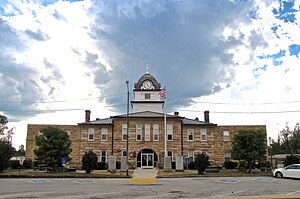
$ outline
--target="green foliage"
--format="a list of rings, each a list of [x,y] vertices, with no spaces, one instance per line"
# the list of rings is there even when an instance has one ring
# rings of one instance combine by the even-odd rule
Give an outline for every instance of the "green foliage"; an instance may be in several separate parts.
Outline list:
[[[248,162],[249,170],[251,172],[253,162],[256,161],[264,161],[266,158],[267,151],[266,136],[266,132],[259,130],[242,130],[244,131],[239,131],[239,133],[235,135],[235,136],[232,143],[232,157],[237,160],[244,160]]]
[[[204,173],[206,168],[210,165],[209,158],[209,156],[208,155],[203,153],[200,153],[196,155],[194,163],[195,164],[195,168],[198,170],[198,174],[202,174]]]
[[[72,150],[70,147],[71,146],[71,142],[67,133],[67,132],[64,131],[58,128],[52,127],[48,127],[41,129],[41,135],[35,136],[37,149],[33,150],[36,156],[36,161],[40,163],[44,163],[53,168],[57,166],[61,166],[60,160],[62,157],[67,158],[68,161],[72,160],[69,156]]]
[[[91,173],[91,171],[97,168],[97,164],[98,158],[96,154],[92,151],[88,151],[87,153],[86,151],[82,158],[82,169],[85,170],[86,173]]]
[[[4,171],[6,169],[10,166],[10,158],[12,157],[15,150],[11,145],[11,143],[10,142],[6,140],[1,140],[0,138],[0,172]]]
[[[20,161],[18,160],[12,160],[11,159],[10,164],[11,169],[17,169],[21,168]]]
[[[237,167],[238,165],[238,163],[236,162],[231,161],[228,161],[224,162],[224,167],[227,169],[233,169]]]
[[[276,154],[289,154],[291,155],[296,154],[300,154],[300,127],[299,123],[297,123],[292,131],[289,127],[287,123],[285,127],[278,135],[278,136],[277,140],[272,139],[269,148],[271,154],[271,151],[273,155]]]
[[[285,161],[284,162],[284,166],[287,166],[293,164],[299,164],[300,162],[300,156],[290,155],[291,156],[287,156]]]
[[[26,169],[32,168],[32,164],[33,164],[31,159],[25,159],[23,162],[23,167]]]

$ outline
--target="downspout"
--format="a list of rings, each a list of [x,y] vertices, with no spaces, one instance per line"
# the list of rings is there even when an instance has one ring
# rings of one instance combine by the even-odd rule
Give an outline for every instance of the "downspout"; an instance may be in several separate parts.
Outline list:
[[[181,122],[181,156],[183,156],[183,130],[182,119]]]
[[[112,136],[111,149],[111,155],[115,154],[114,153],[114,119],[112,122]]]

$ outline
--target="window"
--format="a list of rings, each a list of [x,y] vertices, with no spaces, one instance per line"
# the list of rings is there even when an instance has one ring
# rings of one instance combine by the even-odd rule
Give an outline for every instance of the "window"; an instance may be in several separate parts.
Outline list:
[[[194,129],[187,129],[188,137],[188,141],[194,141]]]
[[[188,150],[188,157],[191,163],[192,162],[194,161],[194,151],[190,150]]]
[[[225,152],[224,154],[224,158],[225,162],[227,162],[231,160],[231,153],[229,152]]]
[[[153,124],[153,140],[155,141],[159,141],[159,124]]]
[[[101,131],[101,140],[103,141],[107,141],[107,128],[102,128]]]
[[[150,93],[146,93],[145,95],[145,99],[151,99],[151,97]]]
[[[173,161],[173,151],[167,151],[167,157],[171,157],[171,161]]]
[[[168,141],[172,141],[173,139],[173,124],[167,124],[167,139]]]
[[[230,141],[230,136],[229,131],[223,131],[223,140],[226,141]]]
[[[136,124],[136,139],[137,141],[141,141],[142,139],[142,125],[140,124]]]
[[[39,129],[38,136],[43,135],[43,134]]]
[[[127,139],[127,124],[122,124],[122,141],[126,141]]]
[[[201,141],[207,141],[207,134],[206,129],[200,129],[201,137]]]
[[[145,124],[145,141],[150,141],[150,124]]]
[[[201,150],[201,153],[204,154],[208,155],[208,151],[204,149],[205,150]]]
[[[89,128],[88,131],[88,141],[94,141],[94,128]]]
[[[66,131],[70,139],[70,137],[71,131],[69,130],[65,130],[65,133]]]
[[[122,150],[122,154],[120,154],[124,157],[128,156],[127,155],[127,151],[126,150]]]
[[[100,156],[100,161],[104,163],[107,161],[106,150],[102,150]]]

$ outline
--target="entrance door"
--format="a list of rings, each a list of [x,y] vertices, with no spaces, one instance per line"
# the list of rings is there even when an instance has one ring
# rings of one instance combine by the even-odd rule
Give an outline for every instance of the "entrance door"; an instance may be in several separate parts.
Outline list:
[[[154,158],[152,157],[154,157],[153,153],[141,153],[141,168],[152,168],[154,167],[153,160],[154,162]]]

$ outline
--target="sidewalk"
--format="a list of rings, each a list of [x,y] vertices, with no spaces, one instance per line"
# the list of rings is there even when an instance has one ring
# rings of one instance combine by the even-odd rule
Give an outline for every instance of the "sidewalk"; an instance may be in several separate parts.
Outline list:
[[[143,169],[139,168],[135,170],[132,177],[130,181],[130,184],[136,184],[134,185],[141,184],[156,184],[156,179],[158,171],[157,169]]]

